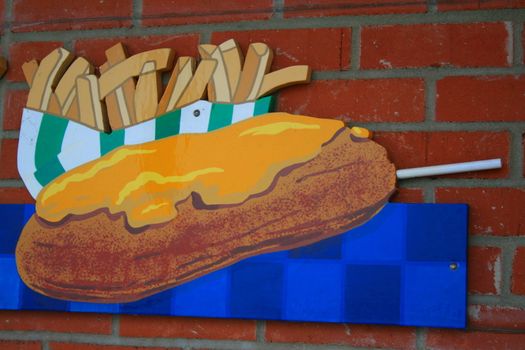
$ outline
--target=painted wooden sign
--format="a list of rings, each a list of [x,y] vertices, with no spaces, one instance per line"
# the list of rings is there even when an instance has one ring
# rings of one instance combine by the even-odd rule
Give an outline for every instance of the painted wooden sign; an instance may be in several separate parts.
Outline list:
[[[271,72],[272,50],[263,43],[250,44],[245,55],[233,39],[219,45],[200,45],[201,62],[182,56],[175,61],[171,49],[155,49],[129,57],[121,43],[106,51],[107,62],[99,68],[99,77],[90,63],[60,48],[53,51],[40,62],[28,61],[23,68],[30,90],[19,137],[18,166],[23,181],[36,200],[35,208],[28,206],[3,206],[2,213],[17,212],[18,224],[1,232],[5,241],[5,284],[16,284],[18,292],[3,297],[7,308],[136,313],[345,322],[365,322],[463,327],[465,315],[466,207],[387,204],[395,189],[397,173],[384,148],[371,140],[372,133],[361,127],[349,127],[337,120],[270,112],[273,92],[288,85],[309,82],[311,72],[307,66],[294,66]],[[448,234],[453,238],[437,254],[433,250]],[[446,295],[427,291],[438,286],[455,291]],[[427,303],[411,299],[425,291]],[[161,83],[161,73],[170,74],[166,88]],[[445,310],[426,319],[432,307]],[[437,226],[444,213],[452,220]]]

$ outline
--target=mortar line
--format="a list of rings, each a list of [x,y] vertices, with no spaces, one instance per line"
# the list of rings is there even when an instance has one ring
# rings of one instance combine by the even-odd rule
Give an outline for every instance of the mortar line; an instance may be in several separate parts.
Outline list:
[[[261,320],[257,320],[256,323],[256,341],[261,343],[265,343],[266,337],[265,335],[266,331],[266,322]]]
[[[501,253],[500,258],[501,256],[500,265],[501,272],[500,279],[501,277],[500,284],[500,294],[504,300],[510,296],[511,296],[512,263],[515,247],[510,247],[506,244],[501,247]]]
[[[111,330],[111,334],[115,336],[119,336],[120,332],[120,315],[118,314],[114,314],[112,315]]]
[[[427,13],[438,13],[438,9],[437,2],[436,0],[427,0]]]
[[[42,345],[41,349],[44,350],[50,350],[49,343],[48,341],[42,341]]]
[[[436,121],[436,91],[437,93],[436,84],[436,79],[433,77],[427,77],[424,82],[425,90],[425,121]]]
[[[426,338],[427,328],[419,327],[417,327],[415,333],[416,331],[416,349],[419,350],[425,350],[426,342]]]
[[[211,32],[207,31],[202,31],[199,35],[199,43],[202,44],[207,44],[211,43]]]
[[[492,295],[468,295],[468,305],[477,305],[481,304],[482,305],[502,307],[508,307],[525,308],[525,297],[512,295],[505,298],[505,299],[500,296]]]
[[[341,80],[364,79],[377,79],[400,78],[427,78],[438,79],[453,76],[475,76],[498,75],[516,75],[525,74],[525,67],[520,66],[514,67],[494,67],[472,68],[436,68],[432,67],[410,68],[382,69],[372,69],[353,71],[314,71],[313,76],[314,80],[325,80],[334,79]]]
[[[505,247],[513,250],[517,247],[525,244],[525,236],[494,236],[474,235],[470,235],[469,240],[469,246],[476,247],[496,247],[501,248]]]
[[[283,19],[284,15],[284,0],[273,0],[273,5],[272,18],[279,19]]]
[[[522,39],[524,22],[516,21],[512,22],[513,30],[513,66],[523,66],[525,62],[524,63],[523,48],[523,43]]]
[[[38,32],[36,36],[31,32],[21,32],[13,33],[14,41],[28,41],[28,37],[40,41],[53,40],[59,33],[70,38],[93,38],[102,36],[106,37],[128,35],[180,34],[185,33],[199,32],[204,25],[212,31],[250,30],[267,29],[321,28],[340,27],[347,27],[349,22],[356,25],[393,25],[397,24],[454,23],[521,21],[525,14],[525,10],[517,9],[505,9],[503,10],[488,10],[408,14],[345,16],[302,18],[273,18],[266,20],[250,20],[242,21],[204,24],[202,23],[153,27],[142,27],[78,30],[56,31],[46,31]],[[109,17],[104,20],[120,20],[124,18]],[[147,19],[159,17],[166,18],[166,14],[161,16],[148,16]],[[82,20],[89,20],[89,18],[83,18]],[[100,20],[99,17],[92,20]],[[52,23],[59,23],[59,20]]]
[[[351,28],[351,41],[350,45],[351,53],[351,70],[356,71],[360,70],[361,48],[361,26],[357,25],[353,25]]]
[[[509,170],[509,177],[513,179],[523,179],[523,156],[522,135],[523,129],[519,128],[510,128],[510,139],[511,137],[509,148],[510,153],[508,162]]]
[[[50,342],[61,342],[98,345],[113,345],[139,347],[193,348],[211,348],[219,350],[286,350],[319,350],[321,345],[313,344],[291,343],[259,343],[255,341],[233,340],[215,340],[172,338],[121,337],[116,337],[103,335],[75,333],[57,333],[45,331],[0,331],[0,339],[9,340],[35,341]],[[364,348],[339,345],[322,345],[322,350],[358,350]]]
[[[132,26],[135,28],[140,28],[142,25],[143,4],[143,0],[133,0],[132,3]]]

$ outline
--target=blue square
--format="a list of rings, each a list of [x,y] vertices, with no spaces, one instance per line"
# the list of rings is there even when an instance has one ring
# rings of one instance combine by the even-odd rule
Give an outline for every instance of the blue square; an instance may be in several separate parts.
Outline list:
[[[382,262],[399,261],[405,259],[405,236],[406,226],[407,206],[403,204],[390,203],[369,221],[363,225],[353,229],[344,234],[343,253],[344,259],[349,262],[368,262],[372,261],[380,263]]]
[[[292,250],[289,253],[289,257],[295,259],[341,259],[342,239],[342,235],[338,235],[333,237],[319,241],[319,242]]]
[[[123,303],[119,306],[122,313],[133,314],[140,314],[171,315],[171,306],[172,292],[171,290],[167,290],[138,301],[127,303]]]
[[[404,296],[404,306],[402,323],[408,325],[428,326],[437,327],[453,327],[464,328],[466,321],[466,273],[467,269],[466,264],[460,262],[455,270],[451,269],[448,263],[413,263],[405,266]]]
[[[17,309],[19,305],[19,290],[21,282],[20,278],[19,278],[14,257],[10,258],[0,258],[0,309]]]
[[[231,289],[230,298],[231,316],[234,317],[246,318],[281,319],[282,313],[283,291],[283,266],[278,263],[248,262],[241,262],[231,267]]]
[[[68,302],[66,301],[48,297],[44,295],[34,291],[27,287],[25,284],[21,283],[20,289],[21,303],[20,301],[21,309],[34,310],[62,311],[68,311]]]
[[[407,261],[466,261],[467,241],[467,214],[468,206],[459,204],[437,204],[428,205],[419,204],[411,206],[408,211],[407,224]]]
[[[284,318],[289,320],[306,321],[315,321],[336,322],[341,321],[343,312],[342,301],[342,297],[344,274],[344,267],[337,262],[329,261],[293,261],[288,264],[286,276],[286,308]]]
[[[346,322],[363,323],[398,324],[400,319],[400,304],[401,270],[399,266],[393,265],[348,265],[346,271],[345,302],[345,312]]]
[[[0,254],[14,254],[18,238],[25,224],[24,209],[25,205],[0,205]]]
[[[172,315],[189,316],[225,317],[229,316],[229,305],[226,304],[229,299],[229,289],[230,281],[228,269],[223,269],[207,275],[177,287],[173,289]]]
[[[86,312],[109,313],[119,313],[119,304],[102,304],[98,303],[78,302],[69,302],[69,311],[76,312]]]

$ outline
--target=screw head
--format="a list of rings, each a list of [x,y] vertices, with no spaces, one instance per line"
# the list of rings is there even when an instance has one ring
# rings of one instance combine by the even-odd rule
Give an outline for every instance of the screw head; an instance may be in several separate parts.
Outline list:
[[[455,262],[453,262],[449,264],[449,268],[454,271],[455,270],[458,268],[458,264]]]
[[[200,110],[197,109],[193,111],[193,115],[196,117],[199,117],[200,115]]]

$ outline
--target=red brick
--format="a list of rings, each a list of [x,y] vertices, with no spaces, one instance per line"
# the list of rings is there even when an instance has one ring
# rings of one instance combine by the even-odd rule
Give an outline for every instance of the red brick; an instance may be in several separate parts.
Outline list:
[[[417,0],[408,2],[403,0],[377,0],[373,1],[357,0],[285,0],[284,9],[284,15],[286,18],[295,17],[320,17],[331,16],[354,15],[396,14],[403,13],[418,13],[426,11],[426,2],[422,0]]]
[[[11,81],[25,81],[25,79],[21,68],[23,63],[34,59],[41,60],[55,48],[64,46],[62,42],[52,41],[54,42],[20,42],[12,44],[9,49],[9,67],[7,75],[7,79]]]
[[[525,330],[525,309],[520,308],[499,306],[479,305],[470,305],[468,309],[469,319],[469,328],[486,329]]]
[[[216,32],[212,34],[212,43],[219,44],[232,38],[237,40],[243,52],[246,52],[249,44],[256,42],[262,42],[268,44],[272,49],[274,53],[274,58],[272,66],[272,70],[300,64],[307,64],[314,70],[345,70],[349,68],[350,62],[350,28],[318,28],[314,29],[263,30],[253,31],[227,32]]]
[[[184,35],[165,35],[151,36],[129,37],[122,37],[95,39],[80,39],[76,41],[74,46],[76,55],[84,57],[96,66],[100,66],[106,61],[105,50],[119,42],[123,43],[127,49],[130,56],[144,51],[160,48],[172,48],[177,56],[197,56],[198,52],[197,49],[199,42],[199,34],[186,34]]]
[[[1,145],[0,152],[0,179],[19,179],[20,177],[18,173],[17,164],[17,159],[18,139],[3,139]]]
[[[372,79],[370,80],[344,80],[314,81],[307,85],[290,87],[279,93],[277,111],[339,119],[349,123],[358,122],[413,122],[424,121],[424,82],[420,79]]]
[[[5,1],[1,1],[0,4],[0,34],[2,34],[3,33],[5,29],[4,27],[5,25],[5,20],[4,22],[5,16]]]
[[[525,189],[499,187],[501,188],[440,188],[436,189],[436,201],[442,203],[467,203],[469,206],[469,229],[472,234],[507,236],[525,234],[525,218],[523,215],[523,208],[525,208]]]
[[[20,0],[13,3],[13,19],[12,30],[15,32],[25,32],[59,30],[69,30],[92,29],[110,28],[131,27],[132,4],[132,0],[121,0],[99,1],[95,4],[89,1],[33,0]]]
[[[512,49],[512,30],[507,28],[504,23],[473,23],[469,24],[431,24],[399,25],[364,27],[361,33],[361,68],[368,69],[402,68],[415,67],[441,67],[445,66],[468,67],[499,66],[509,66],[512,62],[512,52],[507,52],[508,48]]]
[[[27,341],[14,341],[0,340],[0,349],[5,350],[41,350],[42,346],[40,342],[34,342],[36,341],[31,342]]]
[[[458,1],[442,0],[438,0],[438,10],[442,11],[459,10],[467,10],[490,9],[517,8],[525,7],[525,1],[521,0],[466,0]]]
[[[0,311],[0,330],[11,331],[45,331],[75,333],[84,333],[111,334],[111,315],[80,313],[41,312],[25,311]]]
[[[512,293],[516,294],[525,295],[525,247],[518,247],[514,255],[513,260],[512,283],[512,288],[511,286]]]
[[[391,202],[412,203],[420,203],[424,202],[423,195],[423,193],[421,189],[413,188],[398,188],[397,192],[394,195],[390,200]]]
[[[97,345],[90,344],[68,343],[50,343],[50,349],[53,350],[168,350],[166,349],[175,350],[181,348],[172,348],[150,347],[125,346],[101,345],[97,344]]]
[[[525,75],[521,76],[493,76],[471,77],[448,77],[437,81],[436,120],[441,121],[454,121],[458,122],[481,121],[525,121]]]
[[[470,247],[468,257],[468,281],[469,293],[474,294],[480,294],[499,295],[501,286],[501,275],[502,271],[501,264],[501,249],[494,247]]]
[[[4,188],[0,187],[0,204],[31,204],[35,203],[35,201],[25,187],[24,188],[20,188],[8,187]]]
[[[8,90],[6,96],[4,105],[3,118],[4,116],[3,125],[3,130],[19,130],[20,128],[22,113],[27,101],[28,94],[28,90]]]
[[[120,322],[120,336],[140,337],[184,338],[211,339],[251,340],[255,340],[255,321],[239,320],[229,320],[198,318],[153,317],[137,316],[122,316]]]
[[[175,25],[199,23],[235,22],[239,21],[258,20],[270,19],[272,13],[272,0],[253,0],[249,1],[237,0],[218,1],[208,0],[143,0],[143,17],[142,24],[146,26],[154,26]]]
[[[294,342],[321,344],[337,344],[348,345],[358,347],[367,347],[397,349],[415,349],[415,332],[414,328],[402,327],[376,326],[337,324],[309,323],[275,322],[267,322],[266,329],[266,341],[271,342],[285,342],[290,343]]]
[[[430,329],[427,334],[426,341],[426,350],[464,350],[468,349],[485,350],[521,350],[525,341],[525,334],[500,333],[490,332],[464,331],[454,330]]]
[[[386,148],[390,158],[398,169],[423,166],[496,158],[503,158],[503,169],[465,173],[453,175],[444,175],[444,177],[465,178],[503,178],[508,176],[508,164],[510,135],[506,132],[381,132],[376,132],[373,139]]]

